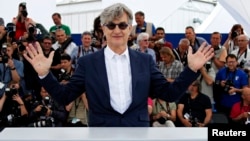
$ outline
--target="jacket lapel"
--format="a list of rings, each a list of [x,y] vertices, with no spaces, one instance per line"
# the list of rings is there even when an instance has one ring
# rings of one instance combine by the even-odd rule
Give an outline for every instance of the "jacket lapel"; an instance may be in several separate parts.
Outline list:
[[[101,82],[102,86],[99,87],[104,87],[105,91],[103,94],[104,94],[103,98],[107,98],[109,105],[110,103],[110,96],[109,87],[108,83],[107,72],[105,64],[104,49],[99,50],[101,51],[96,52],[97,55],[95,56],[94,65],[95,69],[97,72],[98,77]],[[105,100],[106,102],[106,99]]]

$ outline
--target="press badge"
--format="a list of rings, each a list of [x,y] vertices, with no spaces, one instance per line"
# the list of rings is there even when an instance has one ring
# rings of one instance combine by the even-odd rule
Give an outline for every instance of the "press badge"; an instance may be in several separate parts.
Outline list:
[[[0,89],[1,89],[6,85],[4,83],[0,82]]]
[[[71,122],[73,123],[71,124],[74,124],[80,121],[81,120],[77,118],[73,118]]]

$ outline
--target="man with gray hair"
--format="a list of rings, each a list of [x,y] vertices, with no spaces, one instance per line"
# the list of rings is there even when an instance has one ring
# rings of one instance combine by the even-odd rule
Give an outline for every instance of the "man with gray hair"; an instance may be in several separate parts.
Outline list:
[[[182,38],[179,42],[178,47],[173,49],[173,52],[175,56],[175,59],[181,61],[184,66],[188,65],[187,55],[188,53],[188,49],[190,45],[190,41],[186,38]]]
[[[52,61],[53,53],[51,53],[49,59],[43,56],[41,48],[37,42],[37,51],[31,43],[26,49],[28,54],[24,54],[25,58],[29,61],[37,72],[40,78],[42,86],[51,94],[54,99],[65,105],[78,98],[84,91],[88,100],[89,112],[89,126],[102,127],[150,127],[147,105],[147,100],[151,91],[154,93],[154,96],[167,101],[172,102],[176,100],[185,92],[188,87],[199,75],[198,71],[205,63],[205,62],[213,57],[213,49],[202,44],[195,54],[192,54],[192,49],[191,47],[188,55],[189,59],[188,66],[173,83],[169,83],[164,77],[155,64],[151,56],[130,49],[127,45],[128,38],[132,29],[132,21],[133,17],[132,12],[126,5],[120,3],[116,3],[104,9],[100,16],[102,28],[107,40],[107,47],[89,55],[82,57],[78,60],[78,66],[68,83],[64,85],[60,85],[53,77],[49,71],[50,65]]]
[[[137,38],[137,42],[138,48],[136,49],[137,51],[151,55],[155,63],[156,63],[156,55],[154,50],[150,48],[149,47],[149,34],[145,32],[141,33],[140,33]]]

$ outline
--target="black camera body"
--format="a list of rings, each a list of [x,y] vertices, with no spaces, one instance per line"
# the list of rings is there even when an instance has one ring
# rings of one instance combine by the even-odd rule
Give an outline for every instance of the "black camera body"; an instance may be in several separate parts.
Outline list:
[[[236,31],[233,31],[231,34],[231,38],[233,39],[239,35],[240,34]]]
[[[244,68],[244,66],[247,61],[248,60],[242,59],[240,63],[239,63],[237,67],[242,68]]]
[[[28,14],[27,10],[22,10],[21,13],[23,17],[27,17],[28,15]]]
[[[7,45],[5,44],[3,44],[0,55],[0,63],[7,63],[9,58],[9,56],[7,54]]]
[[[59,74],[59,82],[61,82],[63,80],[67,81],[70,80],[71,76],[69,72],[68,74],[64,69],[61,69],[61,72],[63,73]]]
[[[141,27],[141,32],[146,32],[146,27],[142,26],[144,27]]]
[[[207,73],[209,70],[212,66],[210,61],[209,61],[207,62],[206,62],[205,66]]]
[[[234,84],[232,80],[226,80],[224,88],[224,92],[227,92],[228,93],[230,89],[231,86],[234,86]]]
[[[11,88],[6,87],[8,88],[5,88],[5,94],[7,97],[11,97],[19,92],[18,91],[16,88],[13,87]]]
[[[192,125],[192,127],[199,127],[198,122],[199,124],[199,119],[195,117],[193,117],[193,119],[192,117],[190,121]]]
[[[166,120],[164,117],[160,117],[160,118],[156,120],[161,124],[165,124]]]

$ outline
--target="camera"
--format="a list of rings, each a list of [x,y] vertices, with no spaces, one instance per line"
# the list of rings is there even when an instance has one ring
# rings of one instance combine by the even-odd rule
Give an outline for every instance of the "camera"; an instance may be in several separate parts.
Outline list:
[[[27,10],[22,10],[21,13],[23,17],[27,17],[28,13]]]
[[[226,80],[224,88],[224,92],[227,92],[228,93],[230,89],[231,86],[235,86],[234,85],[232,80]]]
[[[247,61],[248,60],[242,59],[241,61],[237,66],[237,67],[242,68],[244,68],[244,66]]]
[[[5,88],[5,94],[7,97],[11,97],[19,92],[18,91],[16,88],[12,87],[10,88]]]
[[[42,115],[46,115],[46,114],[48,110],[46,107],[47,105],[47,107],[51,107],[50,104],[51,99],[49,98],[51,97],[48,96],[44,97],[42,104],[41,113]]]
[[[207,61],[205,65],[206,71],[208,72],[211,67],[211,62],[209,61]]]
[[[9,126],[13,125],[15,121],[15,117],[14,114],[10,114],[4,117],[1,117],[0,120],[0,126]]]
[[[141,32],[146,32],[146,27],[142,26],[144,27],[141,27]]]
[[[69,73],[68,73],[63,69],[61,69],[61,73],[62,72],[59,76],[59,82],[61,82],[63,80],[67,81],[70,80],[71,76]]]
[[[160,118],[156,120],[161,124],[165,124],[166,120],[164,117],[160,117]]]
[[[231,34],[231,38],[233,39],[239,35],[240,34],[236,31],[233,31]]]
[[[33,42],[37,41],[36,34],[36,29],[35,25],[31,24],[29,24],[28,30],[28,34],[27,41],[30,43],[35,43]]]
[[[0,63],[7,63],[9,58],[9,56],[7,54],[7,45],[5,44],[4,43],[1,50],[0,59]]]
[[[184,118],[189,120],[189,121],[192,125],[192,127],[198,127],[199,125],[198,126],[199,121],[198,118],[194,117],[191,115],[187,113],[185,113],[184,116]]]
[[[199,121],[198,118],[194,117],[196,118],[191,118],[190,123],[191,121],[192,127],[198,127],[199,125],[198,126]]]
[[[20,52],[24,51],[26,48],[23,44],[22,42],[26,41],[24,40],[19,40],[17,43],[18,47]]]
[[[7,36],[13,39],[15,38],[16,26],[14,23],[9,23],[6,25],[7,35]]]
[[[51,118],[43,119],[42,119],[29,125],[29,127],[54,127],[55,126],[54,123],[54,118],[50,117]]]

